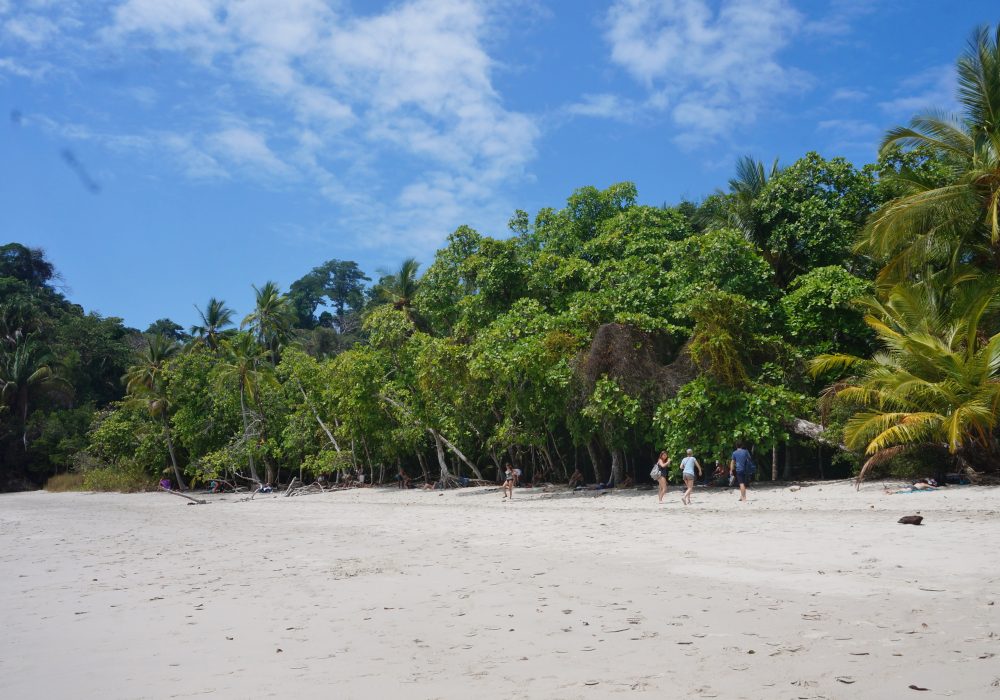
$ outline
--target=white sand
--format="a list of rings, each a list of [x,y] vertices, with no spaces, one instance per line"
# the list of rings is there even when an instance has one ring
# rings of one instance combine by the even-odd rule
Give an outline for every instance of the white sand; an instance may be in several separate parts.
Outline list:
[[[661,507],[651,491],[601,496],[518,491],[514,503],[503,504],[497,491],[471,488],[447,493],[364,489],[321,495],[240,502],[232,495],[196,507],[168,494],[116,495],[31,493],[0,496],[0,698],[160,698],[188,696],[310,698],[603,698],[617,693],[658,697],[781,698],[1000,697],[1000,488],[963,487],[916,495],[883,495],[880,482],[857,493],[846,483],[826,483],[796,491],[760,489],[745,506],[729,491],[698,490],[694,505],[684,508],[674,487]],[[920,511],[927,519],[921,528],[896,524],[898,516]]]

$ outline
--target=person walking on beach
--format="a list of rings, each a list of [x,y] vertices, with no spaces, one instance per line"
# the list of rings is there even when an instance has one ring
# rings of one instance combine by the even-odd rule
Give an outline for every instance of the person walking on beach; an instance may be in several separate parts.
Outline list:
[[[505,467],[503,488],[504,492],[503,500],[512,499],[515,475],[514,476],[514,471],[509,463]]]
[[[662,503],[667,491],[667,478],[669,474],[669,468],[671,461],[667,452],[662,450],[654,467],[659,468],[658,485],[658,503]]]
[[[690,505],[696,476],[696,470],[699,477],[702,473],[701,465],[693,455],[693,449],[686,449],[686,457],[681,461],[682,470],[682,474],[686,490],[682,498],[682,502],[686,505]]]
[[[749,452],[744,446],[741,440],[732,454],[730,465],[730,475],[734,474],[740,490],[740,502],[746,502],[747,483],[753,478],[755,471],[755,466]]]

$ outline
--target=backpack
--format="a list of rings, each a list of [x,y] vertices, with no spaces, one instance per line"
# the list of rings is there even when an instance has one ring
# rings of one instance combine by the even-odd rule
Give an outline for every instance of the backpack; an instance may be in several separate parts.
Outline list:
[[[657,482],[660,476],[660,468],[658,464],[654,464],[650,473],[650,478]]]

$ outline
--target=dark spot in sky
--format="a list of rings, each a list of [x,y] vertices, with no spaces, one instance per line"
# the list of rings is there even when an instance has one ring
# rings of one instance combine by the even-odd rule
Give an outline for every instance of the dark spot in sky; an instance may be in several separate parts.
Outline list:
[[[92,194],[99,194],[101,190],[101,186],[95,181],[91,177],[85,168],[79,161],[71,149],[65,148],[60,153],[63,160],[76,174],[85,188]]]
[[[19,126],[22,122],[23,116],[21,111],[15,108],[11,110],[10,115],[10,119],[12,124]]]

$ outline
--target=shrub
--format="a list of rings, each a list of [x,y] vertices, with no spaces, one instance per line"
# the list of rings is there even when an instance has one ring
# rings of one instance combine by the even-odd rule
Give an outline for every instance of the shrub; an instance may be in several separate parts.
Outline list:
[[[143,469],[141,465],[128,461],[114,466],[108,465],[92,469],[84,473],[83,486],[85,490],[96,491],[104,491],[128,493],[155,490],[157,486],[157,480]]]
[[[56,492],[79,491],[86,490],[84,485],[85,475],[78,473],[66,472],[68,473],[58,474],[49,478],[44,485],[44,490],[51,492]]]

